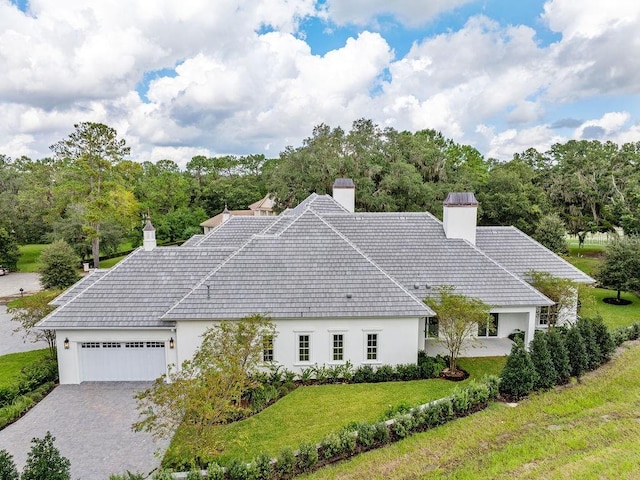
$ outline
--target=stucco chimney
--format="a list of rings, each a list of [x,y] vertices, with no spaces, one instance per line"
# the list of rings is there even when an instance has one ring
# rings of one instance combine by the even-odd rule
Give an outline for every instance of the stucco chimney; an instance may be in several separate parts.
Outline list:
[[[469,192],[450,192],[443,203],[443,226],[446,237],[464,239],[475,245],[476,241],[477,213],[478,203],[473,193]]]
[[[150,251],[156,248],[157,244],[156,240],[155,229],[151,223],[149,216],[147,217],[146,223],[143,229],[143,247],[145,251]]]
[[[348,178],[339,178],[334,181],[333,188],[333,198],[348,211],[352,213],[355,211],[355,185],[352,179]]]

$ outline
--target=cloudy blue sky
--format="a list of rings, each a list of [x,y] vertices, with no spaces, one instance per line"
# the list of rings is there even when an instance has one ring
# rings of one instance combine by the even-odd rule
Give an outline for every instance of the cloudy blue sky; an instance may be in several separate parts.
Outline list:
[[[49,155],[48,146],[72,132],[74,123],[85,121],[103,122],[115,128],[132,148],[132,158],[140,161],[170,158],[183,165],[195,154],[213,155],[261,153],[274,158],[286,145],[299,146],[319,123],[349,128],[353,120],[364,117],[399,130],[436,129],[460,143],[471,144],[487,157],[507,159],[531,146],[545,151],[554,143],[574,139],[612,140],[619,143],[640,141],[640,3],[636,0],[395,0],[156,0],[152,2],[129,0],[0,0],[0,152],[15,158],[24,154],[36,159]]]

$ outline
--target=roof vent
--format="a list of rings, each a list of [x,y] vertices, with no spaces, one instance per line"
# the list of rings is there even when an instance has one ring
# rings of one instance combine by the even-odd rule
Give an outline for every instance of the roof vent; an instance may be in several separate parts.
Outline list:
[[[351,293],[347,293],[346,296],[346,298],[350,298],[348,299],[352,298],[352,294]]]

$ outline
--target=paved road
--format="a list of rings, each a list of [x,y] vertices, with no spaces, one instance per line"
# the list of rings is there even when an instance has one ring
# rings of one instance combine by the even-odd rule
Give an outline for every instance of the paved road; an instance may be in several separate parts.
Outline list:
[[[84,383],[80,385],[62,385],[57,387],[41,402],[17,422],[0,431],[0,449],[7,449],[13,456],[19,470],[23,468],[32,437],[42,438],[49,430],[55,438],[55,444],[62,454],[71,461],[71,478],[85,480],[106,480],[112,473],[123,473],[127,470],[134,472],[147,473],[158,467],[161,458],[153,455],[159,449],[163,455],[169,441],[157,443],[148,434],[131,432],[131,424],[138,419],[135,406],[134,392],[151,384],[142,382],[100,383]]]
[[[20,288],[24,288],[24,294],[33,293],[41,290],[38,273],[29,273],[15,272],[8,275],[0,276],[0,355],[33,350],[47,347],[46,342],[31,343],[31,339],[24,339],[22,332],[16,333],[12,331],[20,325],[15,322],[11,321],[11,316],[6,313],[6,308],[5,304],[10,298],[20,296]]]
[[[20,288],[23,288],[25,294],[40,291],[42,288],[40,284],[40,275],[37,273],[13,272],[7,275],[0,276],[0,302],[2,302],[4,297],[13,297],[20,296]]]

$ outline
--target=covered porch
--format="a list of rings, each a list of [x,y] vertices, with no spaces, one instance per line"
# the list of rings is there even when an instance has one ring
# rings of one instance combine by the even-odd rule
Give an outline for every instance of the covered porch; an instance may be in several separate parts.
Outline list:
[[[485,337],[479,337],[472,340],[467,340],[461,351],[460,357],[481,357],[504,356],[509,354],[513,343],[509,338]],[[437,338],[430,338],[425,340],[424,345],[427,356],[433,356],[440,355],[444,356],[449,354],[446,348]]]

